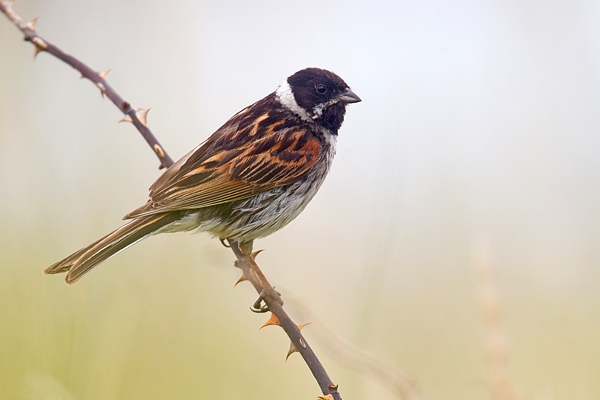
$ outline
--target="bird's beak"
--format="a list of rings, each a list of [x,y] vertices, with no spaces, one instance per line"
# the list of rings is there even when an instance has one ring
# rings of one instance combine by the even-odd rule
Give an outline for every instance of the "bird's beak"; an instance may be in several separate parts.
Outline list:
[[[356,103],[362,101],[360,97],[354,93],[351,89],[348,88],[347,90],[338,96],[339,99],[346,104],[352,103]]]

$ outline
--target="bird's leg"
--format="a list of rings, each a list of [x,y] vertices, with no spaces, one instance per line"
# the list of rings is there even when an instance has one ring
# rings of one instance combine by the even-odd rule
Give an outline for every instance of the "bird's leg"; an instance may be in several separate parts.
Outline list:
[[[243,242],[228,241],[239,262],[244,262],[248,265],[251,272],[246,278],[251,281],[255,288],[260,293],[259,297],[255,302],[251,308],[252,311],[259,313],[263,313],[269,311],[268,305],[262,303],[264,303],[265,298],[270,298],[282,304],[283,302],[280,295],[270,283],[257,264],[254,257],[258,254],[258,252],[252,253],[253,241]],[[242,268],[245,274],[246,276],[246,270]]]
[[[249,241],[241,242],[237,242],[239,248],[243,255],[247,257],[249,256],[251,257],[252,256],[253,244],[253,239]]]

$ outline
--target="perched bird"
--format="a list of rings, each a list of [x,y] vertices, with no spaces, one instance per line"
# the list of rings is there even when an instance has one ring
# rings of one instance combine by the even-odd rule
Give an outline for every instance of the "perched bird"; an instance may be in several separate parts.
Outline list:
[[[240,248],[249,254],[254,239],[264,237],[280,229],[297,217],[315,195],[329,171],[335,153],[337,134],[343,122],[347,104],[362,101],[340,77],[329,71],[316,68],[306,68],[290,76],[272,93],[234,115],[205,141],[168,168],[151,186],[148,202],[125,216],[130,221],[109,234],[45,269],[46,275],[67,272],[65,280],[69,284],[75,282],[97,265],[140,240],[158,233],[184,231],[205,231],[221,239],[238,243]]]

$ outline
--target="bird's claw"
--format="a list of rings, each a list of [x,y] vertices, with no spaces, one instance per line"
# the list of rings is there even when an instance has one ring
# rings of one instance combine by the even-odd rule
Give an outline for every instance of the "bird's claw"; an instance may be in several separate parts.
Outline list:
[[[272,286],[266,286],[261,292],[258,298],[250,308],[252,312],[259,313],[265,313],[271,311],[265,301],[266,297],[273,299],[283,305],[283,301],[282,301],[280,293]]]
[[[264,300],[259,298],[250,308],[251,311],[257,313],[265,313],[270,311],[269,307],[265,304],[262,304]]]

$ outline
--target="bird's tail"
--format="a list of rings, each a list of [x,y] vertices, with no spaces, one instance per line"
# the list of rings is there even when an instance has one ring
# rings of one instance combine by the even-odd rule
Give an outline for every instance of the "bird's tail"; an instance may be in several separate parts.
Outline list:
[[[154,233],[161,228],[177,220],[182,217],[176,213],[171,212],[140,217],[132,220],[109,234],[48,267],[44,271],[45,274],[52,274],[68,272],[65,278],[66,284],[71,284],[75,282],[97,265],[137,242]]]

